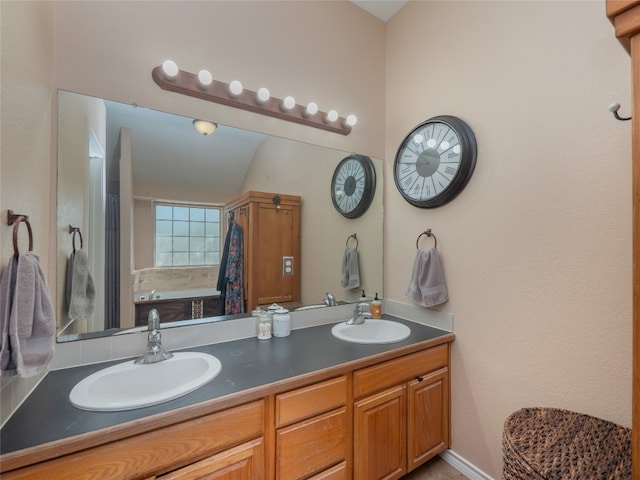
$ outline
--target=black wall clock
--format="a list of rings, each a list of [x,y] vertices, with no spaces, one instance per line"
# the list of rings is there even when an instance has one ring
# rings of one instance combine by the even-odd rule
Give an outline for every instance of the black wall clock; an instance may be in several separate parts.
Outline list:
[[[364,214],[369,207],[373,199],[375,193],[376,181],[375,169],[372,160],[368,157],[356,154],[351,154],[343,159],[338,165],[334,172],[331,184],[331,196],[333,204],[337,211],[347,218],[356,218]]]
[[[415,127],[404,139],[397,152],[394,165],[394,180],[397,188],[407,202],[421,208],[431,208],[440,206],[452,200],[464,189],[472,175],[476,164],[477,147],[475,137],[470,127],[462,120],[454,116],[445,115],[434,117]]]

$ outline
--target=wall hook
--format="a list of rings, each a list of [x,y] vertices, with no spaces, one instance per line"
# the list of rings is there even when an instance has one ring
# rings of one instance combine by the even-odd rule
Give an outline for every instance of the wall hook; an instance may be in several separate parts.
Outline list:
[[[620,104],[618,103],[611,103],[608,108],[613,114],[616,119],[623,121],[627,121],[632,119],[632,117],[622,117],[617,113],[620,108]]]

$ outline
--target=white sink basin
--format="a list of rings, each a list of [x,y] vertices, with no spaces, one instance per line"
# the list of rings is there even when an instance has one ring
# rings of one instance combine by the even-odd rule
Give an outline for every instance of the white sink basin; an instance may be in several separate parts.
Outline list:
[[[182,396],[199,388],[217,376],[221,369],[221,362],[212,355],[196,352],[176,352],[171,359],[152,364],[136,365],[133,360],[112,366],[89,375],[74,386],[69,395],[71,403],[77,408],[94,411],[122,411],[159,404]]]
[[[410,328],[404,324],[388,320],[378,319],[366,319],[363,324],[349,325],[345,322],[337,324],[332,328],[332,334],[337,338],[348,342],[364,344],[378,344],[393,343],[401,341],[407,338],[411,332]]]

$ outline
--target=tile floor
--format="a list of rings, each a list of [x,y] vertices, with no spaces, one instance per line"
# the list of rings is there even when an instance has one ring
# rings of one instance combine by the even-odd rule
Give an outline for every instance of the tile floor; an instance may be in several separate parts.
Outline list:
[[[424,465],[403,477],[402,480],[467,480],[468,478],[443,460],[438,456],[424,464]]]

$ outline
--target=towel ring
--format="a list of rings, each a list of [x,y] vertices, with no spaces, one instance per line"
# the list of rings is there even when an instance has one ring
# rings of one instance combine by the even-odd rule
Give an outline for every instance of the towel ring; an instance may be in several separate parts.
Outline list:
[[[18,231],[20,223],[24,222],[27,227],[28,232],[29,244],[29,251],[33,251],[33,235],[31,226],[27,215],[15,214],[12,210],[8,210],[8,216],[7,225],[13,225],[13,242],[14,254],[17,258],[19,256],[18,237]]]
[[[349,240],[352,238],[355,239],[356,243],[355,249],[357,250],[358,246],[358,242],[357,235],[354,233],[347,238],[346,243],[347,248],[349,244]]]
[[[79,227],[73,227],[70,223],[69,228],[69,233],[73,235],[72,237],[73,253],[77,252],[76,251],[76,234],[78,234],[80,239],[80,249],[84,248],[83,247],[83,239],[82,234]]]
[[[438,249],[437,248],[437,240],[436,235],[432,233],[431,229],[427,229],[427,230],[423,232],[417,237],[416,242],[416,249],[419,250],[419,242],[420,238],[424,235],[426,235],[429,237],[433,237],[434,241],[434,248]]]

